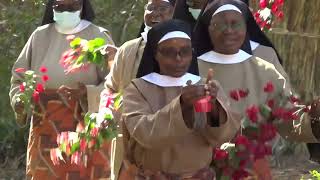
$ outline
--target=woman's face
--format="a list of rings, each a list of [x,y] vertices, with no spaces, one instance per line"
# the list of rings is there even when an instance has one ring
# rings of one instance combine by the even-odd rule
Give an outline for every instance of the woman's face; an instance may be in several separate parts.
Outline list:
[[[81,0],[55,0],[53,4],[53,8],[55,11],[62,12],[66,11],[71,12],[73,12],[81,10],[83,5],[83,1]]]
[[[196,9],[203,9],[206,4],[207,0],[186,0],[187,5],[191,8]]]
[[[173,6],[168,2],[166,2],[162,0],[149,0],[145,7],[145,11],[144,18],[146,25],[152,27],[156,24],[160,22],[172,19],[173,13]]]
[[[236,11],[225,11],[220,13],[219,13],[212,17],[210,24],[208,28],[208,29],[212,44],[214,45],[214,50],[217,52],[224,54],[234,54],[238,52],[242,45],[245,39],[246,35],[246,24],[242,14]]]
[[[191,40],[182,38],[174,38],[172,39],[166,40],[160,43],[157,48],[156,55],[155,57],[159,65],[160,70],[160,74],[175,77],[180,77],[184,75],[188,70],[189,67],[192,60],[192,51]]]

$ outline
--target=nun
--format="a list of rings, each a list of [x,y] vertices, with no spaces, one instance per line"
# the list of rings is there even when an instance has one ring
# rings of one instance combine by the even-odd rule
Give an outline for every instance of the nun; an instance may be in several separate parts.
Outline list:
[[[236,128],[240,125],[234,120],[236,115],[230,111],[226,97],[219,89],[219,85],[216,81],[212,80],[212,74],[208,72],[208,79],[205,83],[201,85],[201,79],[196,73],[191,70],[188,71],[190,64],[195,63],[192,59],[191,32],[190,27],[184,22],[177,20],[171,20],[159,24],[153,27],[148,34],[148,40],[140,66],[137,75],[137,79],[134,79],[124,92],[123,111],[123,125],[125,152],[125,165],[122,169],[123,173],[127,173],[126,179],[161,179],[165,180],[174,179],[188,180],[190,179],[209,180],[215,178],[214,172],[209,167],[212,157],[212,149],[222,143],[231,139],[236,133],[224,130]],[[207,118],[199,118],[205,116],[196,116],[192,105],[198,100],[208,96],[212,97],[211,103],[214,107],[211,112],[205,113]]]
[[[173,14],[174,6],[174,0],[148,0],[144,10],[144,16],[143,31],[139,33],[139,37],[124,43],[119,49],[115,56],[113,65],[112,66],[110,72],[106,77],[105,86],[105,90],[101,93],[100,104],[104,104],[104,95],[113,92],[122,92],[125,87],[130,83],[133,78],[135,78],[137,73],[147,40],[147,36],[148,32],[152,27],[158,23],[171,19]],[[112,141],[111,160],[111,179],[117,179],[119,170],[121,166],[123,156],[123,152],[121,136],[121,132],[119,132],[120,136]],[[102,111],[100,107],[100,112]]]
[[[244,116],[245,108],[253,104],[258,105],[264,103],[266,97],[264,93],[263,88],[266,83],[271,81],[275,87],[281,87],[284,93],[288,95],[292,94],[292,90],[290,84],[277,69],[281,67],[255,56],[250,53],[251,48],[250,43],[249,33],[247,29],[248,15],[250,12],[245,4],[236,0],[217,0],[209,4],[200,18],[199,26],[201,30],[202,49],[205,53],[198,57],[199,72],[202,78],[205,76],[209,68],[213,69],[215,75],[215,79],[219,81],[225,92],[225,94],[229,94],[233,89],[248,89],[250,94],[241,104],[231,100],[231,108]],[[281,136],[288,140],[304,142],[318,142],[320,137],[319,129],[320,105],[319,100],[315,100],[308,115],[303,117],[298,121],[279,124],[279,132]],[[288,159],[291,164],[287,163],[288,167],[291,165],[308,160],[308,152],[304,143],[295,143],[293,146],[293,154]],[[274,147],[275,152],[281,148],[288,148],[279,146],[284,144],[282,143],[279,144],[275,143]]]

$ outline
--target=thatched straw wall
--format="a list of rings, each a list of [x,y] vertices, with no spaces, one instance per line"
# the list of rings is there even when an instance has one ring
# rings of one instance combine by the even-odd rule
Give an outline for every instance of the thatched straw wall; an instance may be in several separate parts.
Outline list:
[[[299,93],[308,97],[312,95],[320,95],[320,22],[320,0],[286,0],[284,9],[285,15],[285,19],[281,24],[277,24],[275,27],[268,35],[274,43],[284,61],[284,67],[288,74],[294,86]],[[253,7],[257,7],[257,0],[251,0]]]

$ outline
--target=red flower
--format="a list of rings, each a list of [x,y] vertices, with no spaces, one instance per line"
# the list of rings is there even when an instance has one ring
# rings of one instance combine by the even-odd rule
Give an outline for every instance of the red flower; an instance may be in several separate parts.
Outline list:
[[[80,151],[83,152],[86,150],[86,146],[87,144],[85,139],[81,139],[80,142]]]
[[[47,68],[43,66],[41,67],[39,68],[41,69],[39,69],[41,73],[46,73],[47,72]]]
[[[35,103],[38,103],[40,100],[39,92],[38,91],[34,91],[32,95],[33,99]]]
[[[256,123],[258,121],[258,117],[259,109],[256,105],[254,105],[250,106],[248,109],[247,107],[246,113],[248,117],[251,122]]]
[[[235,140],[235,145],[240,149],[238,150],[244,151],[249,149],[250,148],[250,144],[249,140],[246,136],[240,135],[238,135]]]
[[[265,156],[273,154],[272,153],[272,149],[271,147],[264,144],[264,143],[260,143],[256,145],[254,155],[255,157],[254,158],[255,160],[259,159],[263,159]]]
[[[267,104],[269,108],[273,109],[275,104],[275,103],[274,99],[271,99],[267,101]]]
[[[276,15],[278,19],[282,19],[284,16],[284,15],[283,11],[279,11]]]
[[[255,12],[254,15],[255,18],[259,18],[260,17],[260,13],[259,12]]]
[[[260,0],[260,4],[259,2],[260,5],[261,10],[262,9],[266,8],[268,4],[267,0]]]
[[[19,88],[20,92],[24,92],[25,90],[25,86],[22,82],[22,84],[20,84]]]
[[[229,155],[227,151],[217,148],[214,150],[214,160],[219,160],[217,161],[222,160],[223,160],[227,159]]]
[[[23,73],[27,70],[24,68],[17,68],[16,67],[15,72],[19,73]]]
[[[278,4],[274,3],[272,6],[271,10],[274,14],[275,13],[278,11]]]
[[[230,96],[233,100],[238,101],[240,100],[240,96],[237,90],[234,90],[230,91]]]
[[[292,104],[296,104],[299,103],[300,100],[299,100],[297,96],[292,95],[291,97],[290,95],[290,101]]]
[[[81,157],[79,152],[78,151],[74,152],[71,156],[71,164],[73,164],[80,165],[81,163]]]
[[[245,159],[243,160],[241,160],[239,164],[239,166],[241,169],[245,169],[249,162],[249,160]]]
[[[281,108],[277,108],[272,111],[272,115],[276,118],[281,119],[283,118],[286,112],[286,110],[285,109],[280,107]]]
[[[274,90],[274,86],[272,82],[270,81],[268,82],[267,83],[264,87],[264,92],[268,93],[272,93]]]
[[[232,178],[232,180],[242,180],[250,175],[249,174],[247,171],[246,171],[242,169],[238,169],[240,170],[237,170],[233,173]]]
[[[269,123],[268,124],[264,124],[260,126],[261,132],[260,130],[260,135],[259,140],[263,142],[271,141],[277,134],[277,130],[275,126]]]
[[[42,78],[43,82],[47,82],[49,80],[49,76],[47,75],[43,75]]]
[[[106,99],[106,100],[105,104],[106,103],[105,107],[108,108],[109,108],[109,107],[112,103],[113,102],[113,98],[110,96],[109,95]]]
[[[276,0],[275,2],[279,5],[283,5],[284,4],[284,0]]]
[[[247,90],[239,90],[239,96],[242,98],[244,98],[248,96],[249,92],[248,88]]]
[[[42,84],[37,84],[36,87],[36,91],[38,91],[40,93],[44,92],[44,88]]]
[[[97,137],[99,132],[99,128],[97,127],[95,127],[91,129],[90,134],[92,137]]]

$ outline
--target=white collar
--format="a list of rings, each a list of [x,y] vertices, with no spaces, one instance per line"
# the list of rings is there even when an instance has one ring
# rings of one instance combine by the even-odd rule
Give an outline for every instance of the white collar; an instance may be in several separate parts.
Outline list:
[[[250,39],[250,45],[253,52],[260,44],[258,42],[252,41]]]
[[[74,29],[70,30],[66,30],[62,29],[58,26],[55,23],[55,28],[59,33],[64,34],[75,34],[79,32],[80,32],[85,29],[91,24],[92,24],[92,23],[86,20],[81,20],[80,22]]]
[[[173,77],[164,75],[161,75],[157,73],[153,72],[154,73],[151,73],[142,77],[141,78],[150,83],[163,87],[175,87],[186,86],[187,81],[191,80],[192,83],[190,84],[195,84],[199,82],[201,79],[201,77],[199,76],[188,73],[178,78]]]
[[[212,63],[225,64],[234,64],[242,62],[248,60],[248,59],[253,56],[249,54],[242,50],[239,50],[239,52],[235,54],[229,55],[227,55],[215,52],[216,51],[210,51],[198,57],[198,59],[204,61]]]
[[[147,42],[147,36],[148,32],[145,32],[145,31],[141,33],[141,37],[142,37],[144,42]]]

